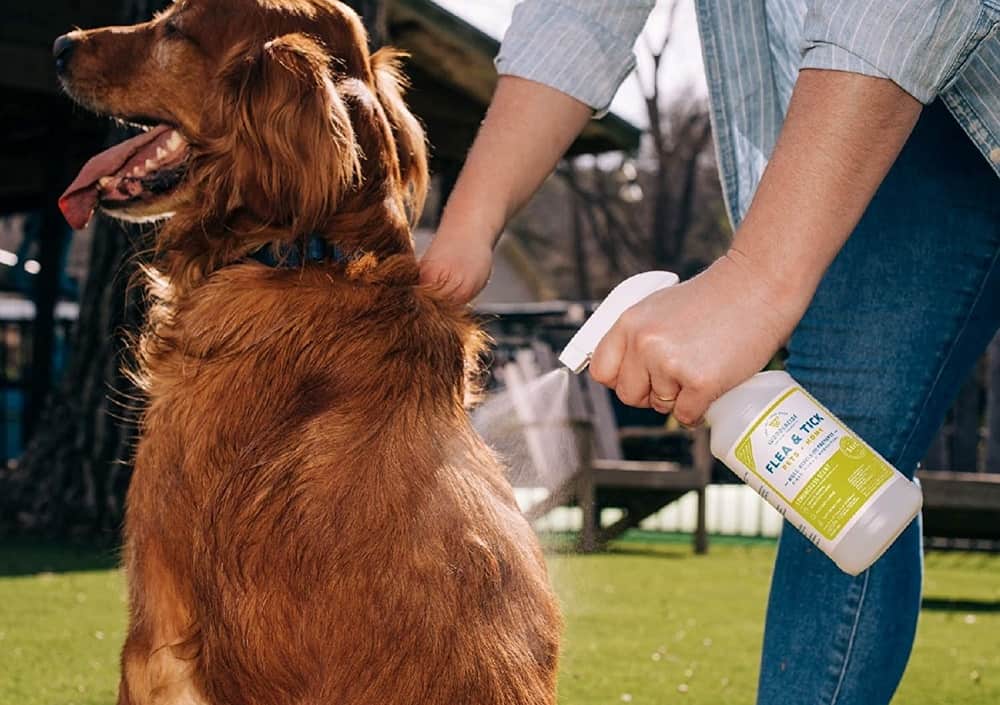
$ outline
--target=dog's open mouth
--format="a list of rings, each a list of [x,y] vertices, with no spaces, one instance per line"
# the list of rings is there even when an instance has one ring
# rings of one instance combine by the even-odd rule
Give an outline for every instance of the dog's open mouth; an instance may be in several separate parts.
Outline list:
[[[176,187],[182,179],[187,166],[189,147],[187,140],[171,125],[159,124],[117,144],[91,158],[60,198],[59,206],[68,223],[77,230],[86,226],[97,206],[107,209],[123,208],[141,202],[149,202],[161,197]]]

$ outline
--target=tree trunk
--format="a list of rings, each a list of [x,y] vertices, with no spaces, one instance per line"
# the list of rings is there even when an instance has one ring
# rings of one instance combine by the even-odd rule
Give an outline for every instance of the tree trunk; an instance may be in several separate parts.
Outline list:
[[[688,123],[688,127],[685,131],[687,143],[682,147],[689,153],[683,161],[682,183],[674,209],[672,230],[669,234],[669,245],[667,257],[663,262],[656,262],[658,266],[670,266],[681,269],[683,255],[686,249],[686,239],[691,235],[694,211],[696,205],[698,177],[700,169],[699,157],[711,144],[711,128],[710,119],[707,114],[697,114]],[[657,235],[662,238],[666,233],[661,232]]]
[[[576,168],[572,161],[568,161],[564,169],[559,172],[571,190],[567,200],[572,210],[572,220],[573,256],[576,284],[576,299],[584,301],[591,299],[591,292],[589,271],[586,253],[583,217],[583,210],[589,207],[578,195],[579,189],[576,177]]]

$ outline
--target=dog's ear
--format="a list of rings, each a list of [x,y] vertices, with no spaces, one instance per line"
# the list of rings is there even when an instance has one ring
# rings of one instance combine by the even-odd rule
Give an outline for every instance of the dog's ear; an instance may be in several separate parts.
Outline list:
[[[214,192],[227,200],[220,205],[228,212],[243,206],[270,224],[291,225],[297,233],[307,233],[321,226],[335,211],[343,194],[360,178],[359,154],[348,112],[334,85],[327,53],[321,43],[303,34],[286,34],[257,47],[240,47],[232,53],[222,75],[222,111],[218,118],[217,137],[208,148],[219,155],[216,178],[230,188]]]
[[[419,218],[426,198],[428,183],[427,149],[425,133],[419,122],[409,110],[403,98],[404,89],[409,87],[400,69],[400,62],[407,54],[391,48],[383,48],[372,54],[371,61],[378,98],[389,120],[395,142],[401,177],[407,192],[407,204],[411,220],[415,224]]]

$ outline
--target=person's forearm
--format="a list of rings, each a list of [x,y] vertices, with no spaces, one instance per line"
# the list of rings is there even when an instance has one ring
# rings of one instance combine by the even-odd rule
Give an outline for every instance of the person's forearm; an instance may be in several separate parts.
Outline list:
[[[442,217],[439,233],[460,233],[467,238],[490,238],[489,245],[493,245],[508,220],[530,197],[553,170],[561,157],[592,116],[592,110],[581,102],[557,90],[536,82],[511,76],[501,76],[490,108],[471,150]]]
[[[801,316],[826,270],[855,227],[912,130],[920,113],[921,104],[890,81],[846,72],[803,69],[796,84],[782,131],[747,216],[735,235],[730,256],[776,284],[783,293],[781,305],[795,308]]]

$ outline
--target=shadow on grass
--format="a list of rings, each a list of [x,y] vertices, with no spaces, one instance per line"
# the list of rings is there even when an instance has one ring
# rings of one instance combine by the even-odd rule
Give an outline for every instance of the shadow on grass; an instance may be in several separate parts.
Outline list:
[[[613,541],[594,555],[620,554],[666,558],[686,558],[694,556],[692,535],[685,533],[650,531],[633,529],[626,532],[623,537]],[[578,554],[578,534],[574,532],[542,532],[539,536],[544,551],[549,554]],[[776,539],[771,537],[710,535],[708,541],[710,554],[712,547],[776,547]]]
[[[0,541],[0,576],[19,576],[50,572],[55,573],[106,570],[118,567],[120,562],[118,549],[105,546],[99,546],[24,539],[10,539]]]
[[[923,597],[921,608],[928,611],[959,612],[974,613],[972,612],[987,613],[1000,613],[1000,601],[990,600],[958,600],[943,598]]]
[[[618,555],[653,557],[663,559],[687,559],[697,556],[692,550],[686,550],[682,547],[671,547],[665,550],[653,547],[626,543],[614,543],[605,550],[605,554]]]
[[[545,554],[558,556],[573,555],[581,558],[614,556],[619,555],[651,557],[662,559],[683,559],[693,557],[693,551],[686,552],[680,549],[657,550],[656,548],[636,545],[625,545],[617,543],[611,545],[590,553],[584,553],[578,550],[575,544],[559,544],[545,543],[543,549]]]

